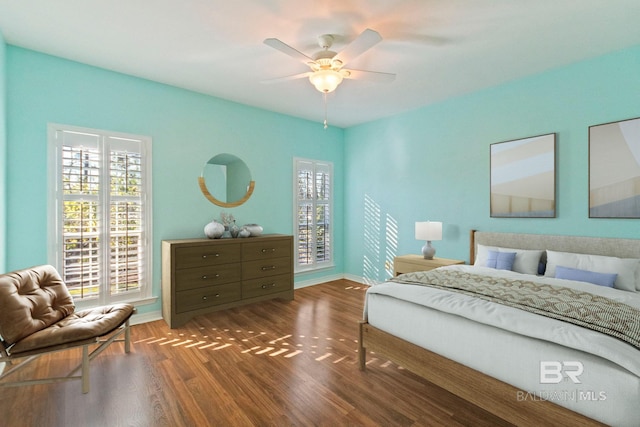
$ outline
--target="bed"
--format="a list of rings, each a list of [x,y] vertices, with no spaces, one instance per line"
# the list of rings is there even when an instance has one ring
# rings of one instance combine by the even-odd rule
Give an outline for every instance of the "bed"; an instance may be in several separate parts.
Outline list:
[[[367,369],[367,351],[391,360],[449,391],[517,425],[637,425],[640,415],[640,240],[484,232],[471,231],[470,258],[475,265],[448,266],[428,272],[406,274],[369,288],[365,298],[364,319],[360,324],[359,355],[360,369]],[[494,292],[507,294],[507,300],[497,303],[493,294],[482,293],[493,286],[494,281],[506,287]],[[524,296],[510,296],[514,286],[527,288]],[[497,256],[497,263],[506,263],[510,269],[488,268]],[[588,323],[581,313],[586,310],[594,311],[587,315],[599,320]],[[553,313],[540,313],[541,306],[554,305]],[[588,298],[591,302],[581,305],[568,298]],[[553,304],[541,297],[540,289],[552,296]],[[423,285],[422,280],[435,283],[436,287]]]

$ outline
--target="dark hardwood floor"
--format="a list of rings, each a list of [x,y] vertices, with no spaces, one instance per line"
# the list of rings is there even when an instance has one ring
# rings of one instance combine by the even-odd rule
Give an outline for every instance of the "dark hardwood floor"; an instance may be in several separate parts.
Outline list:
[[[15,388],[0,388],[0,426],[355,426],[497,426],[510,424],[470,404],[389,362],[370,355],[367,372],[359,371],[357,361],[358,322],[362,316],[365,286],[344,280],[296,290],[294,301],[270,301],[198,317],[178,329],[169,329],[164,320],[132,326],[132,352],[125,355],[121,344],[116,343],[91,363],[91,392],[82,395],[79,381]],[[23,375],[60,374],[77,363],[79,352],[61,352],[41,359]]]

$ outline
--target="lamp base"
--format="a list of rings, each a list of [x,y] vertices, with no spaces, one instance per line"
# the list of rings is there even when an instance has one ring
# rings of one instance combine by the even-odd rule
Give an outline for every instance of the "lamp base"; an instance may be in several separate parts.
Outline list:
[[[425,245],[422,248],[422,253],[424,257],[424,259],[433,259],[434,255],[435,255],[436,251],[431,245],[431,241],[426,241]]]

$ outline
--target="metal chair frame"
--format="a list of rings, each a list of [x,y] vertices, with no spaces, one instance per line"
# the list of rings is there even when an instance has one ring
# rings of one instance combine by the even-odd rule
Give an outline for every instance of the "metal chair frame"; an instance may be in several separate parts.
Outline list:
[[[0,387],[11,387],[62,382],[73,380],[82,380],[82,393],[88,393],[90,388],[89,366],[91,361],[101,353],[113,342],[123,342],[125,353],[130,353],[130,319],[127,320],[103,339],[96,337],[72,343],[49,347],[12,355],[5,342],[0,339],[0,363],[5,363],[4,367],[0,367]],[[36,379],[13,381],[5,381],[7,377],[17,372],[22,368],[44,355],[78,347],[82,347],[82,355],[80,364],[72,370],[65,376],[54,376]],[[90,352],[90,347],[97,344],[98,346]],[[15,364],[14,360],[25,359]],[[80,370],[80,375],[75,374]]]

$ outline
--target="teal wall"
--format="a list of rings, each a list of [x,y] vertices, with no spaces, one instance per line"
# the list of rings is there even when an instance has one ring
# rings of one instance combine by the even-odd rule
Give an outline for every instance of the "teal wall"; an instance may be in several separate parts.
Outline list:
[[[640,238],[640,219],[588,219],[588,129],[589,125],[640,117],[640,45],[632,48],[519,80],[386,119],[345,130],[345,181],[348,185],[345,194],[345,264],[347,273],[373,281],[382,280],[390,275],[388,262],[397,254],[419,253],[423,243],[414,239],[414,222],[427,220],[444,221],[443,241],[433,242],[440,257],[468,260],[468,237],[470,229],[521,232]],[[557,133],[557,217],[553,219],[498,219],[489,217],[489,144],[553,132]]]
[[[376,282],[389,276],[393,255],[418,252],[423,243],[414,240],[414,223],[424,219],[444,221],[444,241],[435,242],[438,256],[468,260],[468,231],[474,228],[486,230],[640,238],[640,220],[588,219],[588,126],[640,116],[640,46],[564,67],[395,116],[344,130],[331,128],[325,132],[319,123],[305,121],[7,45],[6,55],[0,55],[0,78],[6,78],[7,154],[0,157],[7,165],[7,194],[0,199],[0,217],[6,207],[6,270],[18,268],[47,261],[46,246],[46,125],[52,122],[146,135],[153,137],[154,249],[154,293],[159,294],[160,269],[159,248],[162,239],[203,236],[202,226],[222,211],[205,200],[195,183],[203,165],[214,153],[229,152],[245,159],[256,182],[256,191],[247,204],[229,211],[241,222],[263,223],[267,232],[292,233],[292,157],[333,161],[335,166],[336,268],[295,278],[297,282],[344,274]],[[557,217],[552,219],[498,219],[489,217],[489,144],[552,132],[557,133]],[[0,121],[0,145],[3,134]]]
[[[6,157],[7,153],[6,136],[6,45],[2,34],[0,31],[0,272],[5,271],[6,261],[6,196],[7,192],[6,177]]]
[[[6,59],[6,45],[1,31],[0,33],[0,271],[5,271],[7,233],[7,173],[7,153],[6,98],[6,88],[7,70]]]
[[[205,162],[215,154],[226,152],[240,156],[250,168],[256,184],[253,196],[241,207],[225,210],[235,216],[239,224],[256,222],[263,225],[266,233],[293,233],[292,182],[293,157],[304,157],[335,162],[335,206],[336,267],[319,273],[297,277],[296,281],[342,273],[343,197],[343,130],[336,128],[323,129],[322,123],[302,120],[145,80],[46,55],[9,45],[6,52],[8,145],[7,244],[6,269],[11,270],[47,262],[47,123],[56,123],[150,136],[153,140],[153,175],[154,295],[160,295],[160,242],[165,239],[204,237],[203,227],[224,210],[208,202],[200,192],[197,179]],[[158,304],[141,308],[143,312],[161,309]]]

